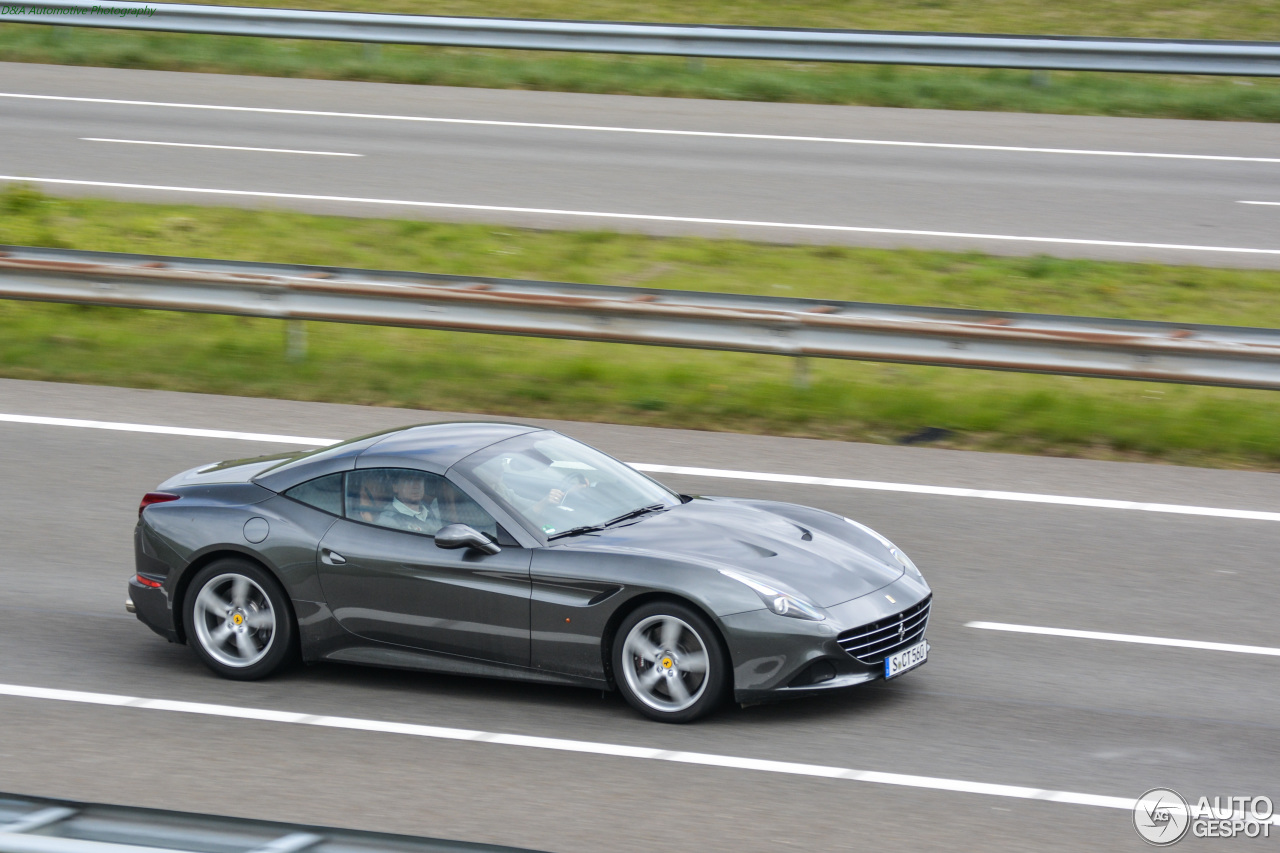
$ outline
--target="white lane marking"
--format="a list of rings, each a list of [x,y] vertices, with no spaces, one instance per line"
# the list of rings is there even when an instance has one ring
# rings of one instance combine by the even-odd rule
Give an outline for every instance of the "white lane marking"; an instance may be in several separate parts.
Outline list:
[[[0,683],[0,696],[144,710],[152,710],[263,722],[302,725],[336,729],[538,749],[800,776],[1085,806],[1132,810],[1137,801],[1131,798],[914,775],[861,770],[849,768],[695,752],[674,751],[644,747],[346,717],[328,716],[236,706],[157,699]],[[1273,825],[1280,825],[1280,814],[1269,819]]]
[[[1280,521],[1280,512],[1230,509],[1187,505],[1155,503],[979,489],[933,486],[800,475],[776,474],[693,467],[627,463],[645,472],[810,485],[955,497],[961,497],[1122,510],[1269,521]]]
[[[136,697],[7,684],[0,684],[0,695],[34,699],[151,710],[369,732],[393,734],[443,740],[465,741],[587,754],[861,782],[1118,809],[1133,809],[1135,799],[962,780],[861,770],[849,768],[584,741],[355,718],[326,716],[235,706]]]
[[[363,157],[363,154],[322,151],[268,148],[204,144],[105,138],[89,138],[81,138],[82,141],[143,145],[211,149],[256,152],[308,155],[345,157]]]
[[[966,623],[966,627],[989,630],[1075,638],[1102,640],[1140,644],[1274,656],[1280,656],[1280,648],[1175,639],[1146,636],[1042,627],[977,621]]]
[[[4,414],[0,414],[0,422],[96,429],[143,433],[241,440],[302,445],[315,447],[336,444],[337,440],[330,439],[180,427],[62,418]]]
[[[644,128],[417,116],[390,114],[375,114],[236,106],[8,93],[0,93],[0,97],[23,99],[78,102],[133,106],[241,112],[339,118],[559,130],[585,132],[623,133],[813,143],[1036,153],[1050,154],[1269,163],[1280,163],[1280,158],[1081,149],[950,143],[793,135]]]
[[[1251,205],[1276,206],[1280,206],[1280,201],[1240,201],[1239,203]]]
[[[243,197],[320,201],[442,209],[464,210],[639,221],[682,223],[797,230],[954,238],[1014,242],[1173,250],[1218,253],[1280,255],[1280,249],[1247,248],[1052,237],[1017,236],[979,233],[782,222],[575,210],[403,200],[293,193],[188,187],[22,176],[0,175],[0,181],[144,190]]]
[[[811,476],[628,462],[631,466],[643,472],[880,491],[939,496],[973,498],[1084,507],[1264,521],[1280,521],[1280,512],[1275,512],[1052,495]],[[340,443],[335,439],[241,432],[24,415],[0,414],[0,422],[85,428],[292,444],[319,447]]]

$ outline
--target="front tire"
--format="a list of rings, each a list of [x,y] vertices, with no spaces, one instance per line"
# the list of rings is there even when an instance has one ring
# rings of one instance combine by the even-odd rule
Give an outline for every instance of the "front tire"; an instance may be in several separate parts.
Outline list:
[[[671,723],[688,722],[710,713],[722,700],[727,684],[729,665],[715,630],[703,616],[689,607],[673,602],[656,602],[639,607],[623,621],[614,638],[612,661],[615,680],[622,695],[633,708],[653,720]]]
[[[201,659],[217,674],[233,680],[258,680],[275,673],[294,657],[296,632],[287,597],[275,578],[255,563],[239,558],[223,558],[200,570],[190,585],[185,604],[185,622],[187,637]]]

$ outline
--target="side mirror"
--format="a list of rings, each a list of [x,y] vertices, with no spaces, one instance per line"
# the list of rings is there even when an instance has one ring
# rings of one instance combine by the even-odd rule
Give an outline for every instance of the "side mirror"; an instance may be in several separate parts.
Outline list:
[[[492,555],[500,552],[501,548],[493,542],[486,536],[468,525],[456,523],[441,528],[435,535],[435,543],[437,547],[444,549],[451,549],[473,548]]]

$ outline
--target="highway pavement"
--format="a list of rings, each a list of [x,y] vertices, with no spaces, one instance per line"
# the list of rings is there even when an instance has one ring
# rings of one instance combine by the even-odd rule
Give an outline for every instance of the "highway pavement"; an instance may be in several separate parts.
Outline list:
[[[460,415],[0,380],[0,687],[16,685],[590,742],[587,751],[351,729],[0,694],[0,790],[506,844],[549,851],[1013,850],[1144,850],[1127,809],[1087,804],[1089,797],[1132,799],[1160,785],[1188,796],[1280,795],[1280,637],[1274,617],[1280,519],[1239,517],[1242,509],[1280,514],[1280,475],[574,423],[554,425],[631,462],[709,469],[703,476],[660,475],[683,492],[761,496],[816,505],[862,520],[893,539],[917,560],[936,591],[929,662],[901,679],[836,696],[747,708],[730,707],[703,723],[669,727],[642,720],[613,693],[317,664],[262,683],[217,680],[187,648],[168,644],[122,611],[138,497],[171,473],[203,462],[297,448],[299,443],[231,437],[242,433],[343,438],[391,426]],[[753,769],[753,759],[909,775],[915,780],[836,778]],[[728,756],[722,767],[605,753],[617,746]],[[1110,640],[984,630],[972,621],[1121,635]],[[885,483],[1013,492],[1002,499],[887,490]],[[1254,647],[1253,651],[1145,644],[1135,636]],[[1035,494],[1133,502],[1103,506],[1038,503]],[[862,486],[778,482],[789,473],[861,481]],[[1223,517],[1172,512],[1150,503],[1229,511]],[[1178,849],[1220,849],[1229,842],[1187,839]],[[1234,841],[1241,849],[1273,849],[1273,841]],[[174,427],[224,431],[202,435],[167,434]],[[1030,799],[990,785],[1037,789]],[[1086,795],[1056,803],[1045,791]],[[159,432],[125,431],[118,424],[144,425]]]
[[[603,228],[655,234],[699,234],[771,241],[921,247],[1226,266],[1280,267],[1280,128],[1276,125],[705,101],[300,80],[0,63],[0,183],[28,178],[50,193],[220,205],[269,207],[364,216],[476,221],[547,228]]]

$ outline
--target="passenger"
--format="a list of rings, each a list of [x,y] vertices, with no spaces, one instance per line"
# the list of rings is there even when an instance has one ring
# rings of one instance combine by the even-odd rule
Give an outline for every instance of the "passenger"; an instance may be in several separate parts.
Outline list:
[[[384,526],[433,536],[442,526],[433,501],[428,501],[426,495],[426,479],[423,474],[411,472],[402,472],[393,477],[391,487],[394,497],[390,506],[379,515],[377,522]]]
[[[361,474],[359,492],[352,500],[353,504],[350,516],[354,519],[370,523],[377,523],[381,513],[388,508],[392,498],[391,491],[384,476],[376,474]]]

